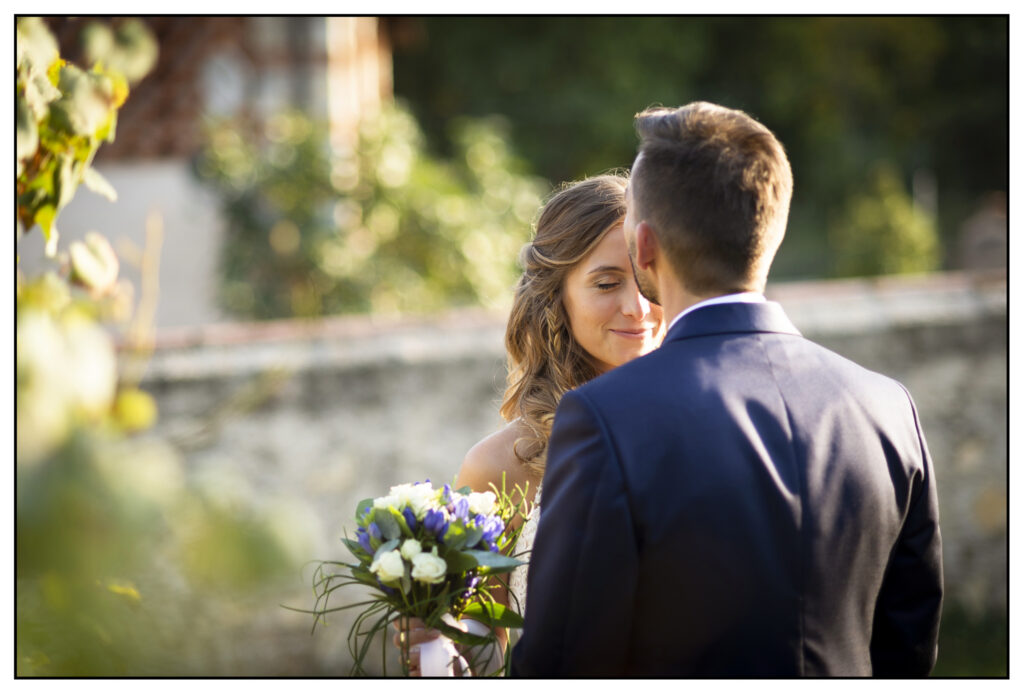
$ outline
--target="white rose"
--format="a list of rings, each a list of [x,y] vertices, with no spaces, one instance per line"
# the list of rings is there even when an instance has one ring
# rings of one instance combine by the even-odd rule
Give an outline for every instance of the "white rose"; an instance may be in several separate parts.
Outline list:
[[[412,562],[412,578],[422,582],[430,584],[439,583],[443,581],[445,577],[447,569],[446,562],[441,558],[437,556],[436,546],[432,553],[421,553],[413,557]]]
[[[496,504],[496,495],[490,491],[479,493],[474,492],[469,494],[469,508],[471,513],[475,515],[478,514],[489,515],[494,511]]]
[[[373,561],[370,567],[370,571],[376,574],[384,584],[397,582],[401,579],[404,573],[404,564],[401,553],[397,550],[392,550],[381,555]]]
[[[400,550],[401,556],[407,560],[412,561],[415,556],[421,554],[423,550],[422,549],[421,543],[414,539],[407,539],[401,546]]]
[[[390,494],[386,496],[375,498],[373,502],[374,508],[378,508],[385,509],[389,507],[398,507],[399,503],[397,496]]]
[[[437,491],[428,483],[420,483],[416,484],[403,484],[391,488],[390,493],[396,497],[401,507],[409,506],[418,520],[422,520],[428,510],[436,505]]]

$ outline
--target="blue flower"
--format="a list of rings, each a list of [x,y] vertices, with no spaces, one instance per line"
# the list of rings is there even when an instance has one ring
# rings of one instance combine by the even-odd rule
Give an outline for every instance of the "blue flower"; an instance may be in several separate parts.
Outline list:
[[[477,526],[483,530],[483,539],[488,542],[492,542],[500,536],[504,529],[504,524],[500,517],[496,516],[487,517],[481,521],[478,515]]]
[[[356,533],[358,543],[369,554],[373,555],[374,551],[370,542],[370,537],[366,530],[362,528],[359,528]]]
[[[417,527],[417,523],[415,515],[411,509],[407,505],[402,511],[402,515],[406,521],[410,531],[415,532]]]
[[[449,527],[449,523],[443,510],[429,509],[423,520],[423,526],[427,531],[431,533],[436,537],[443,537]]]
[[[468,522],[469,514],[469,498],[463,497],[450,506],[449,509],[453,515],[455,517],[464,523]]]
[[[442,505],[446,505],[450,503],[452,498],[452,489],[450,484],[446,483],[443,485],[442,492],[440,502]]]
[[[375,522],[371,522],[368,527],[368,532],[371,537],[376,540],[381,540],[383,536],[381,531],[379,527]]]

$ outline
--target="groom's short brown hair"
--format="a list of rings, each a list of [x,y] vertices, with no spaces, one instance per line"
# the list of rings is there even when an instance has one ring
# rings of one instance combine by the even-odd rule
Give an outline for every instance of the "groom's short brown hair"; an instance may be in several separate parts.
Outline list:
[[[790,166],[782,146],[767,128],[743,112],[703,102],[695,102],[679,108],[652,108],[635,115],[635,126],[640,139],[639,152],[643,159],[634,168],[631,183],[635,221],[649,221],[676,274],[690,292],[701,295],[753,289],[762,290],[769,267],[784,234],[793,184]]]

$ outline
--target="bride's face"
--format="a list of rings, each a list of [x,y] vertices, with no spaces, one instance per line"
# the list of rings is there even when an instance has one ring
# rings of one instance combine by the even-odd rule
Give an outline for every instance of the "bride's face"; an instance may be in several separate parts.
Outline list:
[[[595,249],[570,271],[565,280],[563,299],[574,338],[591,355],[602,372],[609,370],[655,349],[663,336],[663,317],[661,307],[652,304],[639,293],[631,268],[622,226],[618,225],[607,232]]]

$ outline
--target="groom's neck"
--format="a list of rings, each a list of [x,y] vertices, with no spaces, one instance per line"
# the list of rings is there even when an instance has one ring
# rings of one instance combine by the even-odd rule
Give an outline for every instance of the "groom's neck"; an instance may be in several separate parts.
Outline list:
[[[764,293],[763,287],[739,287],[698,294],[688,291],[685,286],[678,282],[666,282],[660,288],[660,296],[663,300],[662,305],[665,325],[669,325],[680,313],[701,302],[721,296],[750,292]]]
[[[699,295],[689,292],[681,284],[675,283],[667,284],[660,289],[664,319],[666,325],[670,324],[675,317],[690,307],[702,301],[720,294]]]

